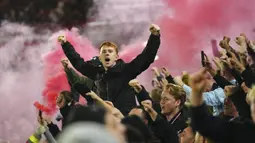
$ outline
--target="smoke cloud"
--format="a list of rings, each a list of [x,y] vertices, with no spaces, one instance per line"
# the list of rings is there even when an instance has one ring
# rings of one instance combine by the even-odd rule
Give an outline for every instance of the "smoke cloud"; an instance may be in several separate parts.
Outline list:
[[[0,64],[1,66],[0,71],[1,75],[0,90],[0,98],[1,96],[0,105],[0,117],[0,127],[1,125],[0,134],[0,139],[16,143],[20,142],[24,142],[33,132],[35,128],[36,122],[36,111],[32,103],[36,100],[41,100],[41,93],[43,86],[43,69],[40,56],[47,51],[49,51],[51,47],[48,42],[48,38],[52,33],[45,31],[45,34],[40,34],[36,33],[34,28],[19,24],[4,22],[0,28],[1,37],[0,60]]]
[[[173,75],[178,75],[182,71],[195,72],[200,66],[200,51],[203,50],[211,57],[212,55],[211,40],[215,39],[218,41],[222,39],[224,35],[231,37],[233,39],[241,33],[244,32],[249,38],[254,39],[255,10],[255,1],[251,0],[205,0],[163,0],[167,7],[170,8],[172,13],[166,12],[161,16],[157,18],[155,22],[161,27],[161,46],[159,52],[158,51],[159,59],[151,66],[167,66],[170,71]],[[148,71],[141,75],[140,77],[142,81],[148,81],[148,77],[152,74]],[[150,85],[149,81],[144,84]],[[231,43],[235,47],[235,43]]]
[[[164,0],[155,4],[155,0],[145,0],[137,2],[137,0],[107,0],[107,3],[99,3],[99,15],[96,21],[89,24],[84,28],[78,28],[82,31],[74,36],[78,37],[87,38],[97,47],[103,41],[107,40],[115,42],[122,47],[121,57],[129,61],[142,51],[144,44],[148,38],[149,34],[148,28],[150,23],[157,23],[161,28],[161,46],[158,53],[159,58],[152,66],[160,67],[165,66],[169,69],[172,74],[176,75],[185,70],[191,72],[197,70],[200,66],[200,51],[204,50],[208,55],[212,55],[212,52],[210,43],[211,39],[220,40],[224,34],[233,38],[242,32],[246,33],[249,38],[254,38],[255,1],[251,0],[183,0]],[[35,28],[24,25],[11,23],[3,23],[0,28],[0,74],[1,81],[0,84],[0,108],[0,139],[5,140],[9,140],[13,143],[18,143],[23,142],[34,132],[36,125],[36,111],[33,105],[33,101],[42,101],[42,92],[49,77],[45,77],[45,68],[40,57],[46,57],[49,51],[53,52],[57,50],[56,40],[49,38],[59,33],[55,33],[52,31],[42,30],[39,34]],[[150,89],[151,71],[148,70],[138,77],[143,84]],[[93,55],[87,55],[84,53],[87,58],[95,56]],[[88,44],[82,42],[84,46]],[[60,64],[55,66],[61,67]]]

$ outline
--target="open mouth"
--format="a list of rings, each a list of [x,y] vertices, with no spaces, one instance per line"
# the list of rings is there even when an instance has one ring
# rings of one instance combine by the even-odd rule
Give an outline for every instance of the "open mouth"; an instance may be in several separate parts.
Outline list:
[[[105,61],[108,62],[110,61],[110,58],[105,58]]]

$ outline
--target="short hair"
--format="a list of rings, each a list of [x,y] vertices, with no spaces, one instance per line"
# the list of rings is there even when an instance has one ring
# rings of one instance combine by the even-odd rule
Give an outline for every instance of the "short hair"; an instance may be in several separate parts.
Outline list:
[[[185,102],[186,102],[186,93],[182,87],[181,86],[170,83],[169,83],[164,87],[164,91],[166,91],[171,95],[173,96],[175,100],[179,100],[181,101],[180,106],[181,107],[183,107]]]
[[[100,51],[103,46],[113,47],[115,50],[117,54],[118,52],[118,48],[116,44],[112,42],[107,41],[103,42],[100,46]]]
[[[159,103],[161,99],[162,89],[158,88],[154,88],[151,92],[150,95],[153,101],[158,103],[158,101]]]
[[[61,90],[60,95],[63,95],[64,100],[65,98],[66,104],[72,101],[73,97],[73,96],[72,92],[68,91],[62,91]]]

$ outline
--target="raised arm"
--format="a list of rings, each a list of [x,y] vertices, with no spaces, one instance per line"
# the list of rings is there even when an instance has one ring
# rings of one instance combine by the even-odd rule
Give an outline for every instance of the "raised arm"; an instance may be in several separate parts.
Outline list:
[[[250,137],[253,136],[255,132],[255,127],[253,123],[247,122],[229,122],[218,117],[212,117],[214,116],[208,114],[205,104],[203,102],[203,94],[201,94],[205,91],[206,85],[205,87],[206,79],[204,75],[205,74],[205,70],[203,70],[191,76],[190,83],[190,84],[192,88],[191,99],[191,103],[192,107],[191,110],[192,118],[192,122],[191,124],[194,131],[197,131],[202,135],[211,139],[215,142],[229,142],[234,143],[245,142],[254,142],[254,138]]]
[[[160,45],[160,31],[159,27],[155,25],[151,25],[150,29],[151,33],[151,34],[148,41],[146,46],[144,50],[143,50],[141,54],[140,54],[133,60],[130,63],[129,62],[125,71],[127,71],[128,72],[130,76],[130,80],[133,79],[148,68],[149,67],[151,63],[153,63],[157,52]]]
[[[75,50],[73,46],[67,41],[66,40],[64,36],[60,36],[59,35],[58,40],[61,44],[63,50],[66,56],[71,63],[75,69],[84,75],[93,80],[95,77],[99,69],[99,68],[92,64],[84,61],[84,59],[80,57],[80,56]]]

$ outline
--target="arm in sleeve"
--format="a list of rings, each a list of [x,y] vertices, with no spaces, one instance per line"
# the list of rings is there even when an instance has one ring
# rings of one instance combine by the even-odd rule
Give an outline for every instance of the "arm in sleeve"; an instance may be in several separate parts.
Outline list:
[[[218,85],[223,89],[226,87],[224,86],[233,85],[231,83],[219,74],[218,73],[213,77],[217,84]]]
[[[99,69],[94,65],[90,63],[84,61],[84,59],[80,57],[80,55],[76,52],[74,48],[69,42],[66,42],[60,45],[62,45],[62,48],[66,56],[69,60],[75,69],[84,75],[90,78],[91,79],[95,79],[96,74]]]
[[[233,94],[229,96],[229,97],[235,106],[238,112],[239,116],[244,118],[246,119],[250,119],[251,121],[251,113],[249,105],[246,102],[246,96],[244,91],[239,87],[234,91],[234,93]]]
[[[152,124],[152,129],[156,137],[159,138],[162,143],[178,143],[179,141],[179,139],[176,131],[173,126],[169,123],[168,123],[166,119],[165,119],[159,115],[157,115],[156,119]]]
[[[168,82],[168,83],[177,84],[174,82],[174,78],[170,75],[165,77]]]
[[[151,96],[150,98],[149,94],[143,86],[142,85],[142,90],[138,93],[136,95],[138,101],[140,105],[142,105],[141,102],[145,100],[151,100],[152,102]]]
[[[191,121],[192,119],[191,125],[194,131],[197,131],[202,135],[211,139],[216,142],[224,142],[224,140],[228,134],[228,125],[227,120],[225,123],[225,120],[221,120],[221,119],[217,117],[212,117],[214,116],[210,115],[207,109],[205,104],[202,105],[198,107],[192,107],[191,110]]]
[[[149,39],[145,48],[142,52],[141,54],[140,54],[133,60],[129,63],[127,65],[125,71],[128,72],[130,80],[131,79],[133,79],[148,68],[149,67],[151,63],[153,63],[158,50],[160,45],[160,36],[158,36],[151,34]]]

